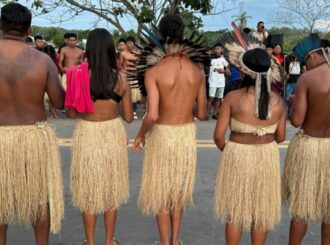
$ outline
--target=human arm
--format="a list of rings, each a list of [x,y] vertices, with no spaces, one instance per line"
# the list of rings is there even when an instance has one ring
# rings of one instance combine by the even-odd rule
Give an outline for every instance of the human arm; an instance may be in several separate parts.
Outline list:
[[[65,52],[64,49],[66,48],[62,48],[60,52],[59,59],[59,63],[58,65],[61,71],[65,73],[65,67],[63,65],[65,56]]]
[[[298,127],[302,125],[305,119],[307,111],[307,89],[306,85],[304,81],[304,76],[302,76],[298,79],[296,87],[295,96],[294,95],[293,100],[292,113],[290,119],[291,124],[295,127]]]
[[[284,141],[285,140],[286,130],[286,118],[285,105],[283,101],[281,101],[281,104],[283,108],[280,119],[275,132],[275,141],[278,143],[280,143]]]
[[[124,57],[123,52],[120,52],[119,57],[119,65],[118,69],[120,70],[124,69]]]
[[[140,129],[135,139],[133,146],[133,150],[136,152],[140,152],[144,143],[145,135],[147,133],[151,130],[154,124],[157,120],[159,116],[159,93],[154,72],[150,70],[146,72],[145,77],[145,85],[148,96],[147,97],[147,112],[144,118]]]
[[[200,120],[206,120],[208,116],[207,109],[206,87],[206,82],[205,75],[203,70],[201,70],[201,81],[196,100],[196,105],[194,109],[194,116],[198,118]]]
[[[121,113],[122,118],[128,123],[131,123],[133,120],[133,112],[131,94],[131,90],[126,79],[125,74],[124,74],[120,72],[119,75],[119,81],[122,92],[122,96],[121,105],[122,108]]]
[[[216,127],[214,133],[214,141],[217,147],[218,147],[222,152],[225,146],[225,133],[229,125],[230,119],[230,107],[231,109],[230,102],[230,95],[227,95],[223,101],[223,102],[219,110],[218,119],[216,125]]]
[[[52,106],[58,109],[64,109],[64,105],[65,93],[64,89],[61,84],[59,79],[58,70],[54,63],[49,57],[45,57],[45,61],[47,69],[47,75],[46,92],[49,98],[50,102]]]

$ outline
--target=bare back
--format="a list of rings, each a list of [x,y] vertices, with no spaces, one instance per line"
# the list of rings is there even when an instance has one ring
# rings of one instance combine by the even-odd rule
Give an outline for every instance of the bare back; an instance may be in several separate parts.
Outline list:
[[[164,59],[151,70],[152,74],[154,74],[159,93],[159,117],[156,123],[165,124],[181,124],[193,122],[193,108],[196,100],[201,89],[205,89],[205,84],[203,84],[204,76],[201,68],[195,64],[186,57],[174,56],[176,57],[169,57]]]
[[[50,101],[55,108],[62,109],[63,107],[65,94],[59,80],[57,68],[51,59],[45,54],[27,45],[20,41],[5,39],[0,41],[0,125],[19,125],[30,124],[47,119],[44,106],[44,96],[47,91]]]
[[[254,86],[249,88],[243,88],[233,92],[228,95],[228,98],[230,102],[231,112],[231,116],[240,121],[249,124],[257,126],[269,126],[275,124],[279,122],[284,111],[284,102],[277,93],[271,91],[270,102],[270,106],[272,115],[270,119],[266,120],[262,120],[256,117],[254,112],[255,108],[255,95]]]
[[[118,117],[121,111],[122,118],[127,122],[131,122],[133,118],[132,104],[131,99],[131,95],[129,86],[124,74],[120,73],[118,82],[114,90],[115,93],[121,97],[121,101],[117,102],[112,99],[102,100],[97,100],[93,102],[94,108],[95,113],[90,113],[82,114],[82,119],[89,121],[94,121],[94,122],[110,120]]]
[[[303,74],[299,80],[298,80],[294,105],[293,110],[292,118],[300,120],[301,127],[308,135],[316,137],[330,137],[330,68],[326,63],[320,66]]]

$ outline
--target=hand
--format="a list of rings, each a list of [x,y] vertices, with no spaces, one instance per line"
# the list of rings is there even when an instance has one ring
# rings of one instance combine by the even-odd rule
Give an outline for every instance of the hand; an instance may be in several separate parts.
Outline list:
[[[129,138],[126,134],[126,144],[129,145]]]
[[[295,95],[289,95],[287,101],[289,107],[291,108],[293,105],[295,99]]]
[[[141,152],[141,151],[143,148],[145,144],[145,138],[143,137],[136,137],[133,144],[133,151],[137,153]]]
[[[219,70],[218,68],[218,73],[223,74],[224,72],[224,71],[221,67]]]

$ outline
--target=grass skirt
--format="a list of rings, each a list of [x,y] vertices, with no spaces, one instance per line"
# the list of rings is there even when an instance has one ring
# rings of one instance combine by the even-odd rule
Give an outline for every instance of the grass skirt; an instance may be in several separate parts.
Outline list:
[[[256,145],[240,144],[229,141],[226,145],[223,153],[217,178],[215,190],[215,214],[224,221],[232,224],[240,229],[248,230],[252,227],[256,229],[271,229],[280,221],[281,209],[281,199],[280,164],[279,151],[276,143],[260,144]]]
[[[125,129],[120,118],[101,122],[91,122],[82,120],[76,125],[73,136],[71,176],[71,188],[73,204],[82,211],[92,214],[96,214],[102,212],[119,208],[123,203],[127,202],[129,195],[128,164],[128,155]]]
[[[285,169],[283,179],[283,192],[284,198],[288,203],[291,214],[294,218],[305,220],[307,222],[330,222],[330,138],[319,138],[311,137],[300,132],[290,143],[286,157]]]
[[[175,208],[182,208],[187,204],[193,202],[192,194],[194,185],[197,151],[196,140],[196,127],[193,123],[180,125],[155,125],[146,141],[146,145],[143,168],[142,185],[139,200],[139,206],[144,214],[157,214],[161,209],[165,209],[171,211]]]
[[[129,81],[129,83],[131,91],[131,95],[132,101],[133,103],[140,102],[141,100],[141,92],[139,88],[136,84],[137,84],[137,83],[136,79],[135,81]]]
[[[23,224],[33,224],[47,215],[48,209],[50,210],[51,231],[55,233],[60,230],[61,220],[64,215],[64,207],[62,177],[57,143],[55,135],[52,128],[45,122],[41,122],[33,125],[11,126],[0,126],[0,164],[1,168],[0,175],[0,224],[12,224],[16,223]]]

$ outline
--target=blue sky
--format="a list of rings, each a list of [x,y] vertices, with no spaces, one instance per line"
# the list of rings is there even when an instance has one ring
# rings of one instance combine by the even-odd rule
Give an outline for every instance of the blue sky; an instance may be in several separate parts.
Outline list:
[[[265,21],[266,27],[275,26],[270,22],[270,17],[278,7],[276,1],[268,0],[245,0],[242,6],[242,10],[247,12],[248,15],[252,17],[252,18],[248,20],[248,26],[254,28],[259,20]],[[52,26],[61,27],[69,29],[88,29],[93,28],[96,19],[93,14],[83,13],[77,17],[73,20],[69,21],[65,21],[61,23],[52,23],[48,20],[52,16],[38,16],[33,19],[33,25],[44,26]],[[213,31],[225,28],[230,28],[230,23],[233,18],[233,15],[237,15],[239,12],[239,8],[238,7],[228,12],[224,13],[220,15],[212,16],[207,16],[203,17],[204,27],[205,31],[209,30],[213,30]],[[125,29],[135,29],[136,25],[133,21],[126,17],[121,20]],[[113,27],[104,22],[100,22],[96,25],[99,27],[105,27],[111,30]],[[232,8],[233,6],[231,0],[223,0],[227,8]],[[220,0],[216,0],[212,1],[218,6],[218,11],[222,9],[221,2]],[[52,13],[53,16],[58,16],[58,13]]]

